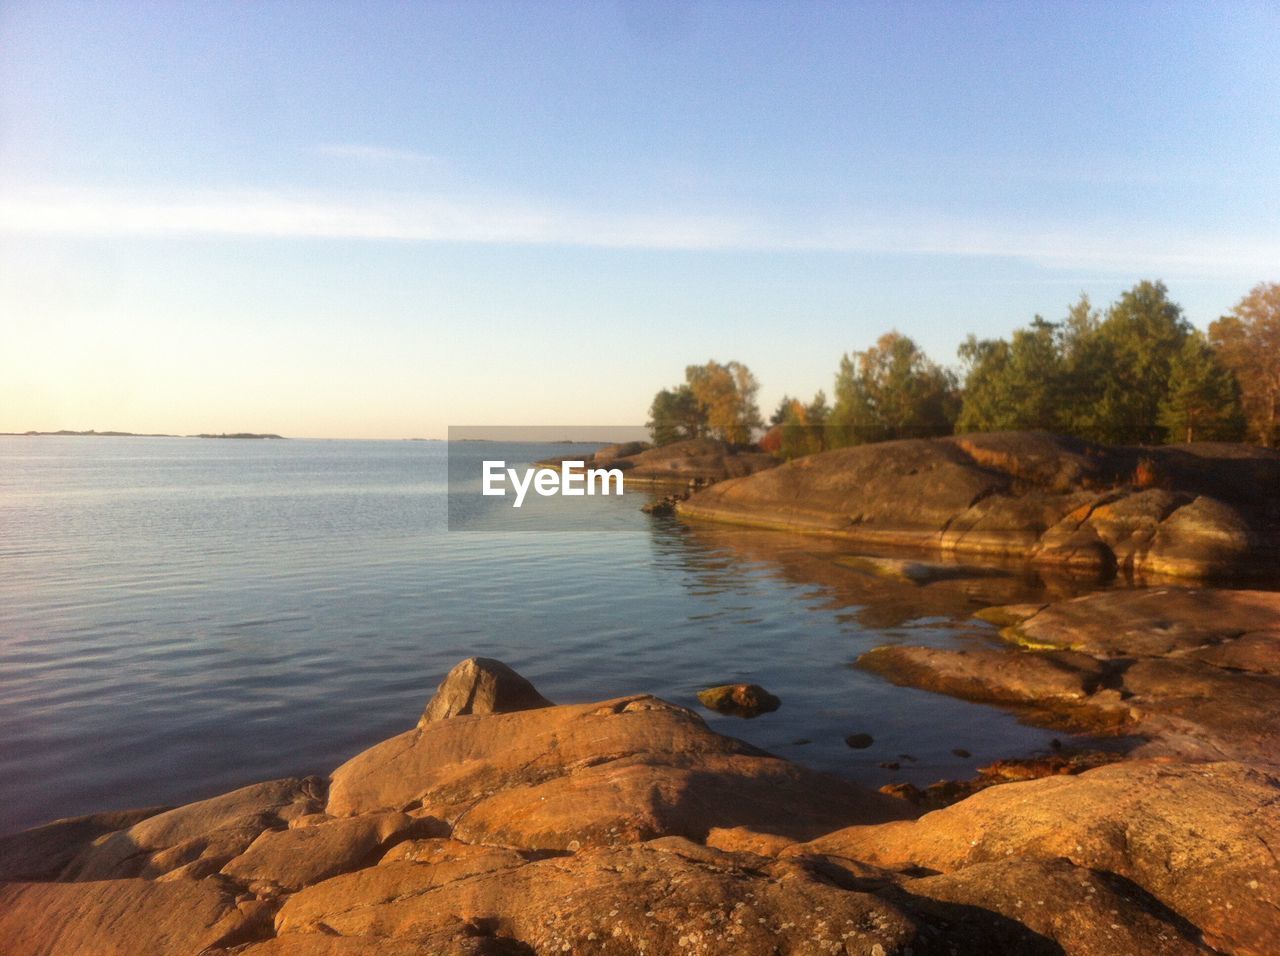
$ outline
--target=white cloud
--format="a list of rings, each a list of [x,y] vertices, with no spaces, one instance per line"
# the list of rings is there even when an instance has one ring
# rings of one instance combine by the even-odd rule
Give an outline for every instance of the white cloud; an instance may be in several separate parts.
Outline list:
[[[1031,262],[1051,268],[1089,268],[1229,277],[1266,275],[1280,259],[1280,240],[1240,234],[1200,235],[1168,232],[1157,227],[1082,223],[1071,228],[1038,226],[1032,223],[981,223],[930,217],[865,217],[863,221],[805,228],[759,217],[700,214],[604,214],[514,201],[395,196],[331,197],[238,191],[212,191],[127,193],[88,189],[19,189],[9,186],[0,190],[0,234],[78,237],[229,237],[283,239],[341,239],[570,246],[701,251],[734,250],[813,251],[959,257],[997,257]]]

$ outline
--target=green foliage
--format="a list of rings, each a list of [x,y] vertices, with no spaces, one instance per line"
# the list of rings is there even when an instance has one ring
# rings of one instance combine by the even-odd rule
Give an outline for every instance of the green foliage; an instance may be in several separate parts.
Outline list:
[[[658,391],[651,405],[648,426],[654,443],[660,445],[711,434],[734,444],[750,443],[753,430],[762,426],[756,398],[759,386],[749,369],[737,361],[724,364],[711,361],[703,365],[689,365],[685,371],[686,383],[673,388]]]
[[[1225,366],[1232,370],[1239,382],[1243,408],[1251,438],[1266,446],[1280,445],[1280,283],[1260,283],[1234,307],[1231,314],[1223,317],[1210,326],[1209,335]]]
[[[1111,443],[1158,443],[1164,436],[1159,421],[1159,411],[1168,394],[1172,364],[1192,330],[1178,305],[1170,300],[1164,283],[1143,281],[1121,295],[1098,325],[1080,336],[1068,369],[1069,403],[1066,407],[1062,425],[1071,433],[1097,441]]]
[[[1239,441],[1244,435],[1244,419],[1239,402],[1239,387],[1233,374],[1223,366],[1204,337],[1197,332],[1187,337],[1179,354],[1172,360],[1167,393],[1159,408],[1159,423],[1164,429],[1169,442],[1208,440]]]
[[[654,445],[663,445],[682,440],[699,437],[705,433],[705,420],[688,385],[680,385],[673,389],[663,389],[656,394],[650,408],[648,426]]]
[[[824,392],[820,390],[809,404],[805,405],[794,399],[789,399],[790,404],[782,421],[780,456],[787,460],[819,452],[829,447],[827,429],[830,412]]]
[[[958,409],[955,380],[953,375],[928,359],[913,340],[895,331],[882,336],[873,348],[842,356],[835,386],[835,402],[830,417],[830,436],[833,446],[901,438],[951,434]]]
[[[1067,394],[1066,361],[1063,354],[1061,327],[1037,316],[1028,328],[1015,331],[1011,341],[979,341],[972,336],[960,347],[960,355],[967,365],[962,408],[955,429],[961,432],[1036,429],[1054,430],[1059,427]]]

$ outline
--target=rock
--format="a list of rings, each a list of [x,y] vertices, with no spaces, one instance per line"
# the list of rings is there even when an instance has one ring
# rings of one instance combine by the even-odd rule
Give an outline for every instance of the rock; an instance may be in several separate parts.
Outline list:
[[[1021,703],[1051,701],[1082,702],[1091,695],[1101,680],[1103,669],[1099,662],[1083,654],[1022,652],[991,649],[954,650],[906,645],[886,645],[865,653],[856,662],[857,667],[880,674],[896,684],[923,688],[977,701]]]
[[[655,956],[689,953],[773,954],[842,951],[845,940],[856,939],[857,952],[901,953],[920,934],[919,923],[897,905],[871,894],[844,890],[809,875],[802,866],[764,860],[747,866],[738,857],[673,837],[624,848],[593,850],[423,889],[420,864],[397,863],[336,878],[297,893],[280,909],[276,924],[279,938],[320,931],[342,936],[385,938],[430,933],[458,916],[490,927],[493,935],[521,941],[536,953],[570,952],[622,956],[642,952]]]
[[[1013,558],[1105,576],[1116,573],[1206,578],[1229,576],[1275,576],[1280,556],[1280,451],[1205,445],[1194,450],[1115,448],[1044,433],[1002,433],[897,441],[843,448],[797,459],[763,473],[721,481],[678,504],[677,512],[685,517],[826,535],[865,544],[924,549],[937,553]],[[1132,480],[1141,459],[1149,458],[1162,481],[1159,488],[1136,487]]]
[[[333,773],[327,812],[339,817],[387,809],[429,814],[451,824],[458,839],[537,849],[571,849],[575,846],[612,845],[669,834],[701,839],[712,826],[748,826],[792,836],[811,835],[851,819],[888,818],[905,813],[900,803],[827,776],[808,771],[735,740],[715,734],[690,710],[640,695],[604,702],[432,722],[379,744],[347,762]]]
[[[853,749],[866,749],[873,745],[874,739],[870,734],[862,733],[856,733],[846,737],[845,742],[847,746]]]
[[[1252,633],[1280,631],[1280,592],[1161,587],[1129,590],[1101,591],[1044,606],[1005,631],[1007,639],[1030,646],[1079,650],[1100,658],[1168,655],[1218,645]]]
[[[783,857],[813,853],[860,860],[887,867],[920,866],[945,873],[960,873],[976,864],[1017,858],[1044,861],[1064,857],[1076,866],[1109,872],[1133,882],[1204,932],[1207,943],[1223,951],[1261,956],[1274,950],[1280,900],[1280,866],[1271,848],[1280,832],[1280,780],[1270,774],[1236,763],[1174,763],[1140,760],[1117,763],[1074,776],[1060,776],[988,788],[948,808],[924,815],[918,821],[849,828],[783,851]]]
[[[749,853],[760,856],[777,856],[782,850],[796,842],[790,838],[769,833],[763,833],[744,827],[723,828],[717,827],[710,830],[705,842],[706,846],[727,852]]]
[[[202,859],[216,869],[244,851],[264,830],[285,828],[291,819],[321,809],[325,784],[318,777],[282,779],[254,785],[151,816],[131,826],[98,839],[74,856],[61,878],[84,881],[143,876],[155,877]]]
[[[449,672],[429,702],[420,721],[420,726],[435,721],[461,715],[507,713],[552,706],[525,678],[501,662],[490,658],[474,657],[462,661]]]
[[[1197,941],[1198,931],[1127,880],[1070,864],[1065,858],[1040,861],[1011,860],[971,865],[954,873],[905,881],[899,891],[884,894],[943,929],[949,946],[962,952],[1037,954],[1048,956],[1132,956],[1139,953],[1180,954],[1205,953]]]
[[[774,468],[778,463],[776,458],[766,453],[742,448],[711,438],[699,438],[648,449],[634,455],[611,460],[608,467],[625,466],[625,482],[671,483],[707,485],[727,479],[749,475]]]
[[[698,692],[697,697],[704,706],[719,713],[748,718],[753,718],[761,714],[775,711],[780,707],[781,701],[757,684],[733,684],[715,686]]]
[[[166,956],[202,953],[206,948],[244,942],[242,936],[253,920],[237,906],[232,892],[214,880],[159,882],[141,879],[126,879],[83,883],[0,883],[0,938],[5,956]]]
[[[1000,576],[1003,572],[995,569],[952,563],[944,563],[866,555],[842,555],[835,560],[837,564],[874,576],[893,579],[917,585],[946,580]]]
[[[229,861],[221,870],[223,874],[243,882],[266,881],[287,890],[295,890],[310,884],[375,862],[391,844],[419,829],[429,828],[431,821],[420,821],[401,813],[383,812],[335,820],[307,827],[262,832],[243,853]]]
[[[107,834],[127,827],[169,809],[165,806],[109,812],[59,820],[0,839],[0,880],[9,881],[43,880],[56,878],[74,856],[94,841]]]

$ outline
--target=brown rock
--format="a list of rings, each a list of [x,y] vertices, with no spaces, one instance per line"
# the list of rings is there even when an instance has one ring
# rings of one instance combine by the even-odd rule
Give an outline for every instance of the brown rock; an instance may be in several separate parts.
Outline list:
[[[393,842],[413,832],[422,822],[401,813],[383,812],[335,820],[303,828],[262,832],[245,851],[228,862],[220,871],[225,875],[246,883],[259,880],[273,883],[286,890],[292,890],[375,862]]]
[[[719,713],[748,718],[753,718],[761,714],[776,711],[782,702],[775,696],[756,684],[732,684],[712,687],[698,692],[697,697],[704,706]]]
[[[206,948],[238,942],[251,919],[236,907],[233,895],[215,881],[152,882],[141,878],[72,884],[58,883],[22,883],[0,884],[0,938],[5,956],[168,956],[200,953]]]
[[[889,867],[920,866],[952,874],[977,864],[1015,857],[1033,860],[1067,859],[1077,866],[1106,871],[1132,881],[1203,931],[1210,946],[1230,952],[1260,956],[1270,953],[1280,924],[1280,866],[1270,847],[1280,838],[1280,781],[1265,772],[1234,763],[1201,764],[1131,761],[1099,768],[1077,776],[1060,776],[989,788],[953,806],[922,816],[918,821],[849,828],[783,851],[783,857],[811,853],[847,857]]]
[[[804,868],[778,862],[778,874],[743,864],[738,858],[679,839],[671,838],[623,848],[590,851],[433,887],[415,886],[413,871],[431,868],[402,862],[355,873],[304,890],[286,901],[276,920],[280,938],[323,930],[340,936],[402,937],[431,932],[455,917],[491,927],[495,935],[523,942],[535,953],[573,952],[617,956],[716,953],[762,956],[778,953],[839,952],[848,940],[857,952],[899,953],[918,936],[917,922],[894,904],[867,893],[850,892],[806,875]]]
[[[637,454],[613,459],[608,462],[608,467],[624,467],[626,482],[674,483],[702,485],[756,473],[775,467],[779,463],[772,455],[731,445],[716,439],[700,438],[670,444],[648,449]]]
[[[1160,587],[1130,590],[1101,591],[1046,606],[1006,631],[1006,636],[1020,644],[1084,651],[1096,657],[1159,656],[1221,644],[1252,632],[1280,632],[1280,592]]]
[[[545,849],[568,849],[575,845],[612,844],[668,834],[702,838],[711,826],[747,825],[795,836],[810,835],[852,819],[888,819],[905,813],[900,803],[778,759],[744,743],[713,733],[692,711],[642,695],[605,702],[433,722],[371,748],[334,771],[327,811],[337,817],[388,809],[418,808],[453,825],[460,839]]]
[[[501,662],[490,658],[474,657],[462,661],[451,670],[428,703],[419,725],[460,715],[507,713],[553,706],[526,679]]]
[[[243,851],[264,830],[285,827],[292,818],[319,810],[324,796],[324,782],[318,778],[289,778],[248,786],[232,792],[163,812],[98,840],[76,855],[61,878],[75,880],[98,880],[140,876],[155,877],[201,858],[217,861],[218,868]]]
[[[115,811],[59,820],[0,839],[0,880],[14,881],[55,879],[75,855],[104,835],[127,827],[169,809],[165,806],[142,809]]]
[[[955,650],[903,645],[885,645],[863,654],[856,662],[859,668],[880,674],[896,684],[924,688],[971,700],[1021,703],[1053,700],[1081,702],[1092,693],[1102,676],[1102,667],[1096,660],[1083,654],[1061,653],[1012,652],[992,649]]]
[[[886,894],[943,929],[949,946],[962,952],[1037,954],[1048,956],[1133,956],[1142,952],[1166,956],[1208,952],[1198,941],[1199,932],[1130,882],[1058,859],[1041,861],[1013,860],[976,864],[950,874],[910,880],[902,884],[903,897],[893,893]]]
[[[838,449],[798,459],[761,474],[719,482],[677,505],[678,513],[687,517],[826,535],[873,545],[905,546],[945,553],[1028,559],[1043,564],[1108,576],[1121,568],[1132,574],[1192,577],[1274,575],[1280,555],[1280,453],[1205,446],[1193,451],[1113,448],[1044,433],[1002,433],[895,441]],[[1160,488],[1137,488],[1130,482],[1142,457],[1150,458],[1162,484]]]

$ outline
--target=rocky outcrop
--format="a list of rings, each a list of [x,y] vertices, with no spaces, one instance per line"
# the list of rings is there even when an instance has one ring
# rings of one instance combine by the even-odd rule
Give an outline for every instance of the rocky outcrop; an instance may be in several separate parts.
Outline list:
[[[1263,954],[1276,936],[1280,873],[1275,856],[1280,780],[1234,763],[1126,762],[1072,776],[995,786],[915,821],[911,805],[799,767],[709,730],[697,714],[651,697],[635,696],[598,703],[440,717],[355,756],[325,781],[312,778],[271,781],[171,810],[69,821],[0,842],[0,865],[7,874],[30,868],[35,848],[69,862],[56,880],[0,883],[0,951],[9,956],[111,956],[186,953],[214,956],[501,956],[557,954],[753,956],[818,953],[982,956],[997,952],[1091,955],[1204,952],[1201,933],[1222,953]]]
[[[1267,763],[1280,761],[1280,592],[1173,588],[1105,591],[1046,605],[1024,605],[990,609],[979,615],[1004,625],[1000,633],[1011,645],[1004,648],[951,649],[893,645],[877,648],[859,658],[857,666],[880,674],[893,682],[978,701],[1021,705],[1033,719],[1070,730],[1138,735],[1150,741],[1139,749],[1141,753],[1239,759]]]
[[[797,459],[770,471],[713,485],[676,506],[684,517],[833,536],[874,546],[908,547],[950,554],[1020,559],[1100,575],[1207,578],[1280,575],[1280,452],[1246,446],[1203,445],[1137,449],[1102,446],[1046,433],[996,433],[889,442],[845,448]]]
[[[683,485],[704,486],[728,479],[750,475],[778,466],[778,460],[774,456],[751,447],[737,446],[713,438],[698,438],[655,447],[642,443],[628,443],[608,447],[588,456],[575,456],[572,460],[585,460],[585,466],[622,469],[627,484]],[[538,463],[558,466],[563,457]]]
[[[426,706],[420,725],[430,722],[460,715],[506,713],[552,706],[525,678],[501,662],[490,658],[474,657],[462,661],[451,670]]]
[[[1280,833],[1280,779],[1237,763],[1179,764],[1156,761],[1130,761],[1096,769],[1077,776],[1059,776],[987,789],[949,808],[929,813],[917,821],[850,828],[783,850],[783,857],[832,856],[868,862],[887,868],[912,866],[960,876],[975,865],[1014,859],[1046,861],[1060,860],[1129,880],[1203,932],[1211,946],[1227,952],[1262,955],[1269,952],[1280,924],[1280,866],[1271,848]]]

